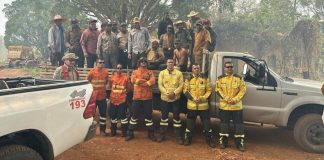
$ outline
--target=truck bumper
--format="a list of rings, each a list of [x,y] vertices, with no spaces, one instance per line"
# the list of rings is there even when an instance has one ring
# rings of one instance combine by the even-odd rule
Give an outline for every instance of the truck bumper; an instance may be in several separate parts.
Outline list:
[[[97,123],[96,121],[93,121],[89,128],[88,132],[85,138],[85,141],[89,140],[95,136]]]

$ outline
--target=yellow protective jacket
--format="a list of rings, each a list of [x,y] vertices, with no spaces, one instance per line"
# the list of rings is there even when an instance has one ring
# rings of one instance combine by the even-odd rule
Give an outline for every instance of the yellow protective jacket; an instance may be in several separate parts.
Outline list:
[[[246,86],[244,80],[239,76],[235,74],[231,75],[225,75],[219,76],[217,82],[216,80],[216,85],[215,89],[216,93],[220,96],[220,109],[225,110],[242,110],[243,108],[242,103],[242,99],[246,92]],[[230,98],[236,102],[235,104],[229,104],[227,103]]]
[[[187,79],[185,80],[183,92],[188,99],[187,106],[188,109],[193,110],[206,110],[209,108],[208,103],[208,99],[211,93],[211,89],[212,90],[208,79],[204,78],[202,75],[196,76],[192,74],[189,79]],[[197,103],[193,100],[196,98],[200,98],[201,100],[201,102]]]
[[[167,68],[159,73],[158,82],[158,87],[161,93],[161,98],[163,101],[172,102],[173,102],[179,99],[180,97],[180,95],[183,89],[183,77],[182,72],[178,71],[180,70],[174,69],[173,71],[169,71]],[[175,98],[173,99],[169,99],[166,94],[170,92],[174,92],[175,96]]]

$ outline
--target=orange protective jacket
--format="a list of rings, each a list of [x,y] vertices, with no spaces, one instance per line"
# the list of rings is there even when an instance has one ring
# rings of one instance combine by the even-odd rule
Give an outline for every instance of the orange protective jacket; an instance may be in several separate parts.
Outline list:
[[[153,72],[145,68],[143,68],[139,67],[138,69],[133,71],[131,78],[131,82],[134,86],[133,96],[133,100],[148,100],[152,99],[152,93],[153,87],[155,83],[155,78]]]
[[[104,68],[99,69],[100,68],[96,68],[98,67],[91,69],[89,73],[88,74],[87,79],[92,85],[94,90],[97,91],[98,91],[97,100],[101,100],[106,99],[107,96],[106,91],[106,86],[108,82],[108,70]]]
[[[110,86],[109,84],[111,90],[110,97],[110,103],[114,104],[115,105],[119,105],[125,102],[126,102],[127,93],[130,89],[130,87],[127,74],[121,73],[123,74],[119,74],[115,73],[111,76]]]

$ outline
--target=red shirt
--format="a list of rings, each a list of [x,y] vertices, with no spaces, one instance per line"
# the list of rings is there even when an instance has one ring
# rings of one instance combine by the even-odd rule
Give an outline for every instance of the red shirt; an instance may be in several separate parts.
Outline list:
[[[80,42],[83,47],[84,45],[88,54],[96,54],[97,46],[97,44],[99,33],[98,31],[92,31],[89,29],[85,29],[87,30],[83,31],[80,41]]]

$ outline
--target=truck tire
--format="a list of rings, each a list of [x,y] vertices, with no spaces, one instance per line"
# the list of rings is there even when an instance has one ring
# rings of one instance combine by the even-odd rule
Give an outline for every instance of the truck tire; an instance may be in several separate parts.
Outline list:
[[[26,67],[29,68],[33,68],[37,67],[37,65],[36,61],[32,60],[28,60],[26,63]]]
[[[21,160],[19,159],[28,160],[43,160],[43,159],[39,153],[32,149],[28,147],[21,145],[9,145],[0,148],[0,159],[3,160]]]
[[[324,153],[324,125],[320,115],[318,114],[306,114],[297,120],[297,121],[294,128],[294,138],[298,145],[306,151],[310,152],[323,153]]]
[[[19,60],[15,60],[13,63],[13,67],[16,68],[20,68],[21,66],[20,62],[22,61]]]

